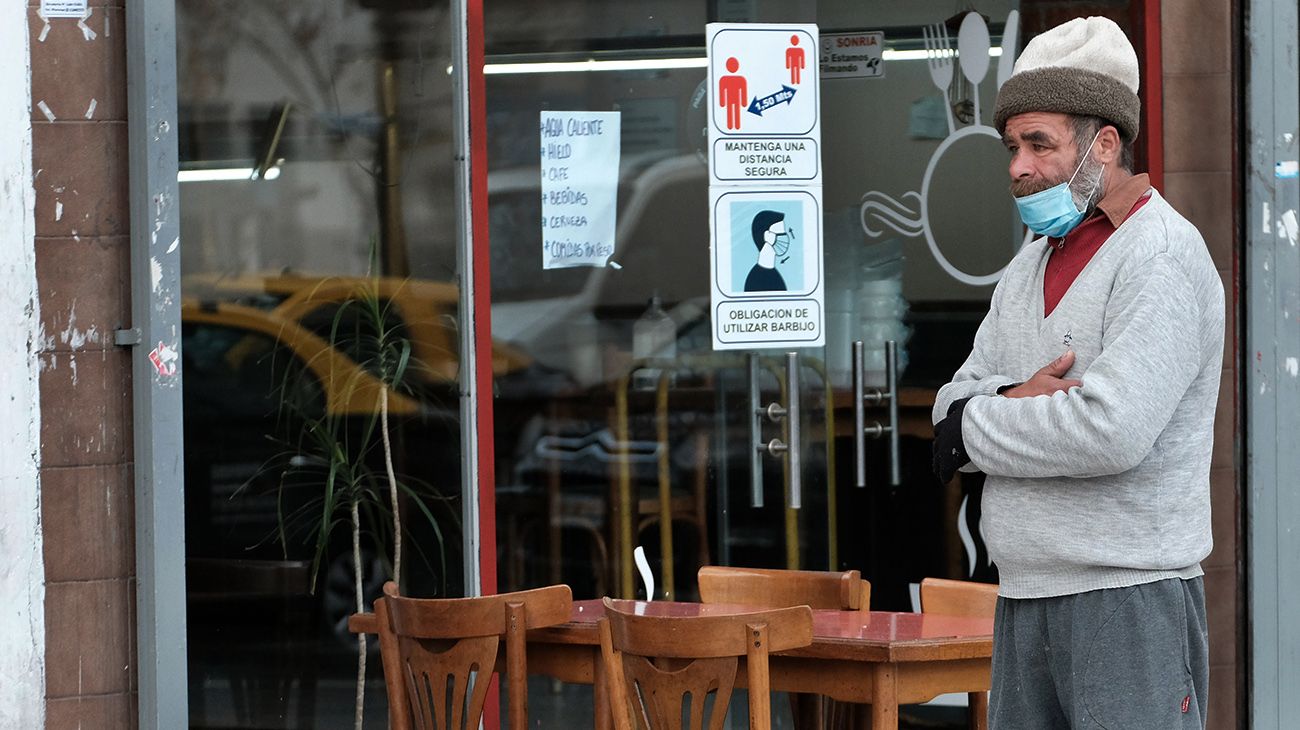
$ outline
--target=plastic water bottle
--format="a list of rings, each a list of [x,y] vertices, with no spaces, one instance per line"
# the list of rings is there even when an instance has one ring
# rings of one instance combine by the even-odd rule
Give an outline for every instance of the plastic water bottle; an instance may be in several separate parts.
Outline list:
[[[657,291],[652,297],[646,310],[633,325],[633,356],[636,361],[653,360],[663,361],[676,359],[676,326],[674,321],[662,307],[660,298]],[[660,368],[649,367],[638,369],[632,376],[633,387],[640,390],[652,390],[656,388],[661,372]]]

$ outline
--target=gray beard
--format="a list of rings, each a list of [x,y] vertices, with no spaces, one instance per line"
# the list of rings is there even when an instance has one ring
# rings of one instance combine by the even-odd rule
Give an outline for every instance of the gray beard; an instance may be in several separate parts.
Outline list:
[[[1085,218],[1093,214],[1101,196],[1104,165],[1089,156],[1085,161],[1069,187],[1076,208],[1084,212]]]

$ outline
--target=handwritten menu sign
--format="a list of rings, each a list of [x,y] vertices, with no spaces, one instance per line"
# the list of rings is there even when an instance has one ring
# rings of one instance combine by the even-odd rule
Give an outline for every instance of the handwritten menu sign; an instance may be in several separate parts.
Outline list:
[[[620,148],[621,117],[618,112],[542,111],[540,117],[543,269],[585,266],[604,266],[614,251]]]

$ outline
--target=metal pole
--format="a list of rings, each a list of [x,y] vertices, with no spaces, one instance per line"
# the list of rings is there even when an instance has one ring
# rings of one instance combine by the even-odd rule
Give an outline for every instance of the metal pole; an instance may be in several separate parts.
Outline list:
[[[1300,493],[1295,488],[1295,475],[1300,472],[1300,451],[1293,447],[1300,426],[1300,381],[1296,375],[1300,352],[1300,258],[1297,240],[1300,211],[1300,182],[1294,170],[1300,157],[1300,75],[1295,54],[1298,30],[1296,3],[1250,0],[1246,28],[1246,190],[1248,205],[1245,215],[1247,316],[1246,325],[1246,429],[1248,598],[1250,615],[1250,727],[1271,730],[1300,727],[1300,710],[1290,696],[1300,684],[1300,668],[1293,658],[1300,654],[1300,627],[1290,618],[1300,597],[1300,577],[1294,569],[1294,556],[1300,554],[1300,530],[1294,529],[1300,506]]]
[[[480,485],[481,477],[479,430],[479,401],[477,344],[478,324],[474,315],[476,291],[471,174],[471,150],[469,96],[470,83],[468,25],[466,0],[451,0],[453,60],[453,103],[455,158],[455,195],[457,215],[457,263],[460,286],[459,303],[459,362],[462,471],[461,476],[464,586],[467,597],[482,594],[480,553],[481,535]]]
[[[126,14],[132,303],[132,329],[117,333],[116,343],[135,346],[132,361],[136,533],[138,722],[140,730],[169,730],[188,726],[182,401],[180,358],[181,316],[178,174],[175,9],[173,0],[138,0]]]
[[[717,484],[716,500],[717,504],[716,525],[716,532],[718,544],[718,564],[725,566],[730,565],[729,474],[729,461],[727,417],[727,369],[721,368],[718,372],[716,388],[715,427],[713,454]]]

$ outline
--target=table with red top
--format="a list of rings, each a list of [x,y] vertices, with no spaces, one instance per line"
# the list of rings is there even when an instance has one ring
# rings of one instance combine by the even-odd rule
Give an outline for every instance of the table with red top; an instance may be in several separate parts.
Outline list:
[[[943,693],[971,692],[973,727],[986,727],[985,691],[990,687],[993,620],[910,613],[813,610],[813,642],[807,647],[774,654],[768,659],[772,690],[820,694],[844,701],[870,704],[873,730],[895,730],[898,725],[898,705],[925,702]],[[604,684],[597,623],[605,611],[600,600],[574,601],[571,618],[567,623],[528,632],[528,672],[556,677],[566,682],[594,684],[596,726],[603,730],[611,726],[609,700]],[[619,610],[658,616],[687,616],[746,613],[762,610],[749,606],[656,601],[616,601]],[[736,686],[745,686],[743,659]]]

